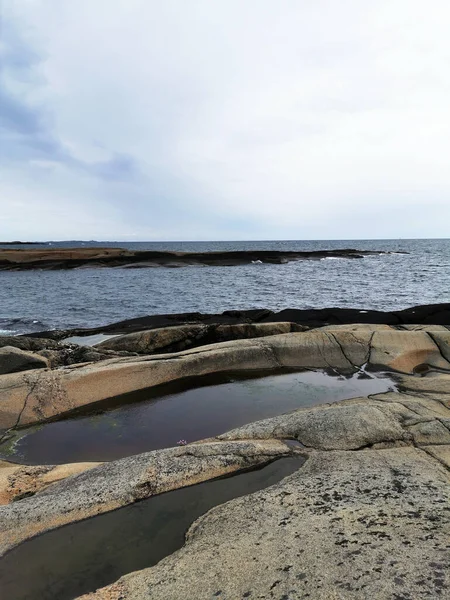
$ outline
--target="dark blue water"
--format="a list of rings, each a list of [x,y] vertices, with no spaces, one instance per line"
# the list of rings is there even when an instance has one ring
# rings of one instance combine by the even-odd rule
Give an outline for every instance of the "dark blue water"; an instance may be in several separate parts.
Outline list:
[[[359,260],[331,259],[293,262],[283,265],[257,264],[228,267],[201,267],[133,269],[112,268],[53,271],[0,272],[0,334],[28,332],[54,328],[91,327],[149,314],[187,312],[219,312],[232,309],[268,308],[275,310],[287,308],[353,307],[363,309],[396,310],[419,304],[450,302],[450,240],[357,240],[321,241],[198,242],[147,242],[137,243],[115,242],[84,242],[85,246],[102,246],[160,250],[199,251],[244,250],[259,249],[303,251],[324,249],[351,248],[366,250],[402,251],[411,253],[374,256]],[[81,246],[82,242],[54,242],[54,247]]]

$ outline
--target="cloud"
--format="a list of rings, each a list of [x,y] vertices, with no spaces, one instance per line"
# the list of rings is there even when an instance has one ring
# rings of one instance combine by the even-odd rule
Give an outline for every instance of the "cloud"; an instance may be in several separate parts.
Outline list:
[[[4,12],[3,50],[5,67],[0,89],[2,140],[0,154],[2,161],[9,218],[0,222],[0,237],[18,238],[18,222],[24,237],[43,238],[91,237],[125,239],[187,239],[423,237],[448,236],[450,179],[450,121],[447,115],[450,98],[449,45],[446,23],[447,5],[441,0],[423,17],[423,3],[413,0],[384,0],[370,6],[357,0],[308,2],[260,0],[237,1],[125,0],[67,3],[42,0],[26,3],[11,0]],[[55,212],[50,221],[19,208],[26,202],[36,206],[33,198]]]

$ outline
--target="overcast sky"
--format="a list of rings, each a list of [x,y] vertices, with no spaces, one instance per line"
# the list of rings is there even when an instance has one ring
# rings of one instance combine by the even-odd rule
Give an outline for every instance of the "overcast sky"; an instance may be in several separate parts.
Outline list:
[[[0,85],[1,128],[0,239],[196,240],[229,239],[342,239],[406,237],[450,237],[450,7],[447,0],[376,0],[8,0],[1,0],[3,68]]]

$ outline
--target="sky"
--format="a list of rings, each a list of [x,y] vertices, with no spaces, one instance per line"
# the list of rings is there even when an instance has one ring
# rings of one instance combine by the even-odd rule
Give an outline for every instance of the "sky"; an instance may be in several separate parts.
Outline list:
[[[0,78],[0,240],[240,240],[263,239],[354,239],[450,237],[450,7],[447,0],[376,0],[107,0],[0,0],[2,68]]]

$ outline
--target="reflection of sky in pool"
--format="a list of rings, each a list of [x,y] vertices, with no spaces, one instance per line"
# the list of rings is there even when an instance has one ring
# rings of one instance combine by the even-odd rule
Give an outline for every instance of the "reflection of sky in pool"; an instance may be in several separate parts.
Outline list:
[[[393,385],[390,379],[381,377],[359,378],[355,376],[350,378],[331,376],[323,372],[304,371],[279,374],[256,378],[206,376],[199,386],[156,398],[145,399],[145,393],[141,392],[133,399],[142,401],[122,405],[99,414],[92,414],[45,424],[32,429],[14,444],[4,444],[0,449],[0,455],[21,462],[35,464],[51,464],[83,461],[110,460],[159,448],[174,446],[181,439],[189,442],[217,435],[238,426],[257,420],[277,415],[303,407],[386,391]]]

